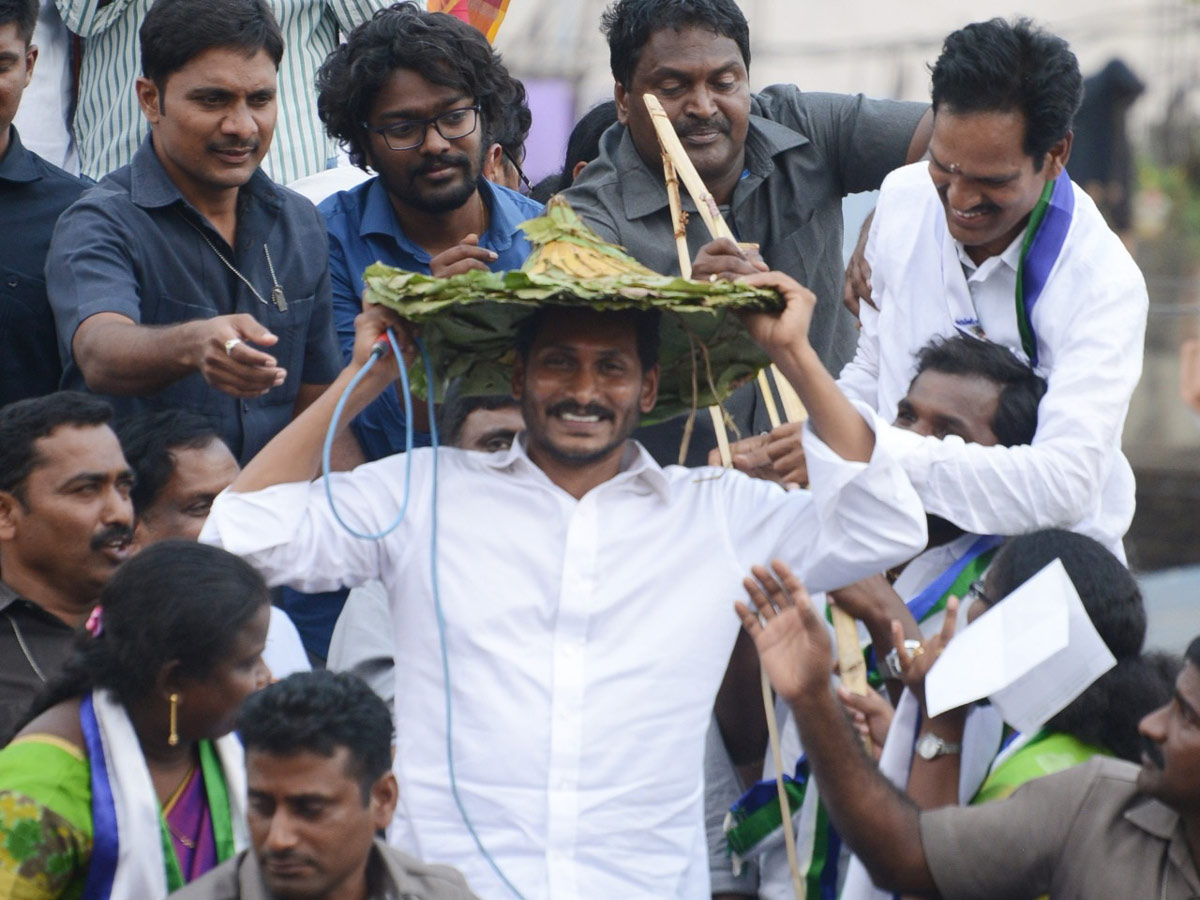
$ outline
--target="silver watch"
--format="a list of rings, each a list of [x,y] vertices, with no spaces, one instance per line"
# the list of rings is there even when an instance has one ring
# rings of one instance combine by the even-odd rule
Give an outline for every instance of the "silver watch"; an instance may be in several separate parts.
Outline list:
[[[962,747],[961,743],[951,743],[934,734],[927,732],[920,737],[915,746],[915,752],[923,759],[929,761],[945,755],[961,754]]]
[[[900,668],[898,651],[894,648],[885,655],[879,668],[881,674],[885,679],[900,680],[902,676]],[[906,639],[904,643],[904,648],[909,657],[923,645],[920,640]]]

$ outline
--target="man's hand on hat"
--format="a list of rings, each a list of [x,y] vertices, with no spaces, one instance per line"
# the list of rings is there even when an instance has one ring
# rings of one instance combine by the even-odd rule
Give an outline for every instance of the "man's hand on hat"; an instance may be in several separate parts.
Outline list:
[[[786,274],[778,271],[768,271],[746,275],[737,280],[749,286],[776,290],[787,304],[781,312],[750,312],[741,314],[741,319],[750,334],[774,360],[777,352],[808,346],[808,332],[816,302],[815,295]]]
[[[768,268],[756,251],[739,247],[735,242],[727,238],[719,238],[708,243],[701,248],[692,263],[692,279],[703,281],[722,279],[732,281],[741,276],[761,272],[766,272]]]
[[[491,250],[478,246],[478,236],[472,233],[467,235],[462,242],[439,253],[430,259],[430,271],[434,277],[448,277],[460,274],[473,269],[486,271],[497,258],[497,254]]]
[[[200,320],[189,323],[198,335],[196,362],[196,368],[211,386],[227,394],[240,398],[258,397],[283,384],[286,377],[286,370],[278,366],[275,357],[250,345],[269,347],[278,343],[278,337],[252,316],[243,312]]]

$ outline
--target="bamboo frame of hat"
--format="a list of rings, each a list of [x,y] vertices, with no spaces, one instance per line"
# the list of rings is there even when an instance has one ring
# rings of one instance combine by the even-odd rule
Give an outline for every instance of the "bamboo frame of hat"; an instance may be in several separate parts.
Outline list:
[[[687,213],[682,210],[678,181],[683,181],[713,239],[724,237],[735,240],[713,197],[691,162],[661,104],[652,93],[642,95],[659,141],[681,275],[686,278],[691,277],[691,262],[686,240]],[[782,757],[772,689],[765,670],[760,669],[762,693],[781,811],[781,822],[795,897],[801,900],[806,896],[804,881],[800,874],[788,798],[783,781]],[[869,688],[855,619],[843,610],[833,606],[832,613],[841,682],[852,692],[863,696]],[[788,422],[804,422],[808,417],[797,392],[773,363],[769,377],[766,370],[760,370],[757,377],[772,428],[782,424],[770,385],[774,380]],[[709,407],[722,465],[727,468],[733,467],[723,408],[718,404]]]

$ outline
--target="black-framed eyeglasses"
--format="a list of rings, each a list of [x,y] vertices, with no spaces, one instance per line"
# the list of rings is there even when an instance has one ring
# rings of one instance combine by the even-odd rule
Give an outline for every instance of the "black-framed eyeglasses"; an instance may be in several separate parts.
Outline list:
[[[513,167],[517,175],[522,188],[521,192],[527,196],[532,193],[533,186],[521,167],[514,154],[510,153],[507,149],[501,148],[505,157]]]
[[[473,133],[478,126],[480,107],[475,106],[449,110],[431,118],[402,120],[378,127],[373,127],[364,122],[362,126],[365,130],[381,135],[387,146],[394,151],[410,150],[420,147],[425,141],[429,126],[433,125],[442,138],[451,141],[463,138]]]
[[[990,607],[994,605],[993,600],[984,592],[984,579],[977,579],[970,584],[965,598],[968,604],[975,602],[977,600],[981,601],[985,606]]]

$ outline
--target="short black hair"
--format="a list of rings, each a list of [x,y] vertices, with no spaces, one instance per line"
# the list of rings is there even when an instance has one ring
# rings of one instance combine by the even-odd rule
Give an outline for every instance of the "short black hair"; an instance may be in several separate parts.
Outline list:
[[[949,337],[936,338],[917,353],[917,373],[912,383],[926,370],[951,375],[976,376],[1002,386],[991,428],[1000,445],[1008,447],[1030,444],[1036,432],[1038,406],[1047,389],[1046,381],[1004,346],[962,334]]]
[[[386,704],[359,678],[351,673],[319,670],[296,673],[248,697],[238,716],[238,729],[247,753],[260,752],[279,757],[291,757],[303,751],[331,758],[340,746],[348,749],[350,758],[348,776],[359,781],[364,805],[369,801],[371,788],[391,767],[392,720]]]
[[[614,79],[628,90],[642,50],[655,32],[669,28],[677,31],[689,27],[700,27],[732,40],[737,44],[748,72],[751,57],[748,22],[734,0],[617,0],[602,13],[601,30],[608,42],[610,51],[610,65]]]
[[[36,26],[39,8],[38,0],[0,0],[0,27],[15,21],[17,35],[28,47]]]
[[[632,318],[636,334],[637,353],[643,372],[650,370],[658,363],[660,343],[661,310],[618,309],[604,315],[624,315]],[[514,347],[521,359],[527,361],[534,342],[547,314],[551,311],[570,310],[574,308],[548,305],[542,306],[519,322],[514,340]]]
[[[1200,669],[1200,635],[1192,640],[1185,652],[1185,660]]]
[[[527,109],[524,86],[507,72],[502,61],[481,32],[451,15],[426,12],[414,3],[405,1],[383,9],[351,31],[345,42],[331,52],[317,72],[317,111],[330,136],[346,148],[353,164],[366,168],[364,124],[377,94],[397,69],[412,69],[434,84],[456,88],[480,105],[484,134],[488,142],[497,141],[496,130],[508,117],[514,124],[512,135],[520,131],[518,106]]]
[[[501,395],[462,396],[454,384],[447,391],[444,401],[438,410],[437,421],[439,440],[443,446],[459,446],[463,427],[468,417],[478,409],[492,410],[501,409],[510,407],[519,408],[519,402],[510,395]]]
[[[525,143],[532,125],[532,114],[528,106],[526,91],[522,82],[518,79],[509,75],[508,101],[504,105],[498,117],[490,122],[485,117],[485,126],[490,142],[499,143],[506,157],[515,165],[519,166],[525,156]]]
[[[30,718],[66,699],[81,696],[95,688],[111,689],[125,706],[151,695],[163,665],[178,660],[181,674],[202,680],[229,655],[241,630],[271,600],[266,584],[256,569],[239,557],[222,549],[193,541],[171,540],[148,546],[118,568],[99,594],[103,628],[95,638],[81,631],[74,655],[35,701]]]
[[[972,24],[949,34],[932,69],[932,104],[935,114],[944,107],[958,115],[981,112],[1019,111],[1025,120],[1024,150],[1034,161],[1035,171],[1040,171],[1047,150],[1070,133],[1075,115],[1082,101],[1083,83],[1077,59],[1066,41],[1035,26],[1027,17],[1010,23],[1000,17]]]
[[[63,426],[84,427],[107,425],[113,420],[113,408],[109,403],[96,397],[77,391],[60,391],[40,397],[24,399],[9,404],[0,409],[0,491],[16,494],[23,503],[22,488],[29,474],[43,462],[37,452],[36,441]]]
[[[1057,558],[1061,561],[1098,633],[1117,660],[1135,657],[1141,653],[1147,626],[1147,618],[1141,592],[1136,580],[1123,563],[1093,538],[1061,529],[1048,529],[1009,538],[997,554],[987,572],[987,585],[993,600],[1000,600]]]
[[[264,50],[278,68],[283,57],[284,43],[278,23],[264,0],[156,0],[146,14],[139,31],[143,75],[162,88],[169,76],[181,69],[196,56],[215,48],[229,48],[243,51],[248,58]]]
[[[154,504],[175,471],[176,463],[172,451],[182,449],[202,449],[221,437],[212,422],[204,416],[189,410],[173,409],[144,413],[131,418],[119,427],[118,435],[125,458],[135,475],[135,484],[131,494],[135,515],[140,515]]]

